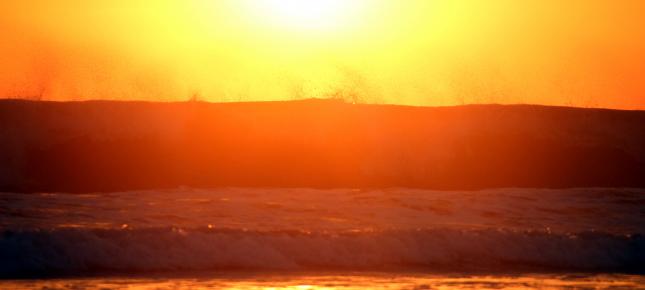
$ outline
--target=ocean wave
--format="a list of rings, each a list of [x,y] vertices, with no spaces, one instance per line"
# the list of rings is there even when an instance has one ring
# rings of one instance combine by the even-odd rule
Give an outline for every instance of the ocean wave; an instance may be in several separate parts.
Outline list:
[[[227,270],[309,270],[322,269],[345,270],[381,270],[395,268],[419,268],[434,271],[448,270],[506,272],[524,269],[554,271],[645,272],[645,239],[642,234],[623,235],[595,232],[585,232],[574,234],[560,234],[547,231],[518,231],[494,229],[463,230],[437,229],[394,231],[372,231],[333,233],[319,232],[277,231],[268,232],[240,230],[156,228],[112,230],[86,229],[32,230],[5,230],[0,233],[0,277],[63,275],[82,275],[96,273],[114,273]]]

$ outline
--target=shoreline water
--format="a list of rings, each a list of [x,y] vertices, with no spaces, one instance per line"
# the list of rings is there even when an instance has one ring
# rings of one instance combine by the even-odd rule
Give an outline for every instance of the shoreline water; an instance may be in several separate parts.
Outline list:
[[[236,273],[205,274],[184,276],[120,277],[97,277],[32,280],[0,280],[0,288],[15,289],[141,289],[289,289],[408,289],[519,289],[536,288],[559,289],[637,289],[645,287],[645,276],[630,275],[548,274],[501,275],[433,274],[407,273],[377,273],[353,272],[351,273],[302,273],[298,274],[270,273],[252,275]]]

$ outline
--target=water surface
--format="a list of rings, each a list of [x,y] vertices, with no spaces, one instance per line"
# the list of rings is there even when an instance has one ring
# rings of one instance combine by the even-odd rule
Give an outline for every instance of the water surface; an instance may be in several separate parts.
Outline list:
[[[229,188],[213,189],[180,189],[84,194],[47,193],[33,194],[0,193],[0,278],[28,280],[5,280],[0,288],[41,288],[45,286],[114,289],[127,285],[134,289],[177,288],[255,288],[269,286],[290,287],[347,288],[356,287],[402,289],[425,287],[430,289],[550,287],[556,289],[595,287],[631,289],[643,285],[645,266],[645,189],[503,189],[480,191],[435,191],[397,188],[377,190],[332,189],[326,190],[277,188],[267,189]],[[159,278],[166,274],[180,275],[209,272],[200,278]],[[222,275],[240,271],[246,275]]]

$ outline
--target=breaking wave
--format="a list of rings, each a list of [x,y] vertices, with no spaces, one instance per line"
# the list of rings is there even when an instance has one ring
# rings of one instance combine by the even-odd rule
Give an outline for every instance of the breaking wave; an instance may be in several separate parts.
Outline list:
[[[520,231],[489,229],[467,230],[441,229],[328,233],[277,231],[270,232],[238,230],[155,228],[151,229],[100,230],[94,229],[24,230],[5,230],[0,233],[0,277],[60,275],[82,275],[96,273],[115,273],[220,270],[310,270],[319,269],[342,270],[372,270],[417,268],[434,271],[488,271],[492,272],[514,270],[645,272],[645,238],[641,234],[623,235],[595,232],[586,232],[575,234],[558,234],[545,231]]]

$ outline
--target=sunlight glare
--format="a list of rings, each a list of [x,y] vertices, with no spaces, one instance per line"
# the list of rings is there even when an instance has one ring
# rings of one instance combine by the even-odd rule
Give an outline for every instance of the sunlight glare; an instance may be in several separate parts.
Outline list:
[[[357,1],[333,0],[262,0],[257,2],[257,9],[274,23],[291,29],[318,30],[324,30],[336,28],[346,23],[349,19],[350,15],[356,11],[356,5]]]

